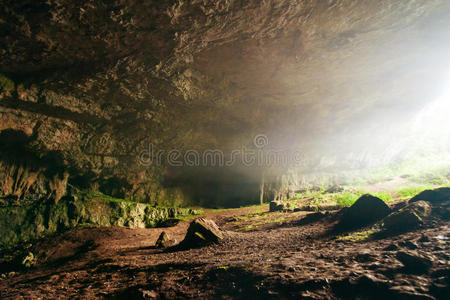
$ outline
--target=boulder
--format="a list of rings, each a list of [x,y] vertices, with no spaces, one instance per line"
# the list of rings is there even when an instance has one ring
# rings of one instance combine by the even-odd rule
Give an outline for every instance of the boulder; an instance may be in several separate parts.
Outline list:
[[[165,248],[171,246],[173,246],[176,242],[176,241],[171,239],[167,233],[163,231],[158,238],[155,244],[155,247],[158,248]]]
[[[383,220],[383,228],[388,231],[393,232],[404,232],[415,229],[423,223],[423,219],[429,215],[431,211],[431,207],[427,202],[423,201],[419,201],[410,204],[396,212],[392,213]]]
[[[358,199],[353,205],[344,211],[337,226],[337,229],[345,230],[350,229],[354,229],[362,227],[373,223],[383,218],[388,215],[392,211],[389,207],[384,201],[377,197],[373,196],[369,194],[365,194]]]
[[[440,188],[432,190],[426,190],[420,193],[409,200],[410,203],[416,202],[422,200],[429,202],[432,204],[435,204],[447,201],[450,201],[450,188],[444,187],[445,188]]]
[[[225,238],[225,234],[212,220],[203,218],[198,218],[190,223],[186,235],[184,239],[180,244],[181,247],[186,248],[193,248],[200,247],[215,243],[219,243]]]

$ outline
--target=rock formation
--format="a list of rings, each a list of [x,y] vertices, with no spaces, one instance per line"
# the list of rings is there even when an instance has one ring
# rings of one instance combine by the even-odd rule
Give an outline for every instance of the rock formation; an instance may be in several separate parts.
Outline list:
[[[365,1],[342,0],[330,1],[242,1],[238,0],[198,1],[58,1],[4,0],[0,7],[0,145],[18,143],[12,156],[2,150],[0,174],[7,179],[0,188],[0,197],[37,200],[48,194],[57,202],[64,194],[66,184],[97,189],[109,195],[153,203],[174,203],[194,201],[212,202],[208,189],[221,196],[218,201],[234,199],[238,206],[243,199],[258,199],[260,171],[192,170],[189,166],[172,168],[165,159],[160,165],[149,153],[153,150],[221,149],[226,152],[251,145],[256,134],[266,134],[270,146],[299,146],[306,159],[303,163],[304,172],[318,169],[348,167],[342,157],[330,157],[327,148],[339,153],[365,153],[366,149],[379,150],[371,140],[362,148],[348,148],[349,141],[370,134],[372,126],[391,128],[388,124],[399,116],[389,116],[382,107],[410,107],[400,117],[407,119],[432,96],[430,92],[439,82],[423,85],[424,80],[447,71],[439,59],[447,54],[450,5],[446,0],[399,1],[395,0]],[[229,193],[222,183],[225,176],[231,186],[246,186],[237,194]],[[330,147],[322,147],[323,141],[341,141]],[[355,123],[369,131],[356,131]],[[382,114],[385,120],[381,125],[378,119]]]

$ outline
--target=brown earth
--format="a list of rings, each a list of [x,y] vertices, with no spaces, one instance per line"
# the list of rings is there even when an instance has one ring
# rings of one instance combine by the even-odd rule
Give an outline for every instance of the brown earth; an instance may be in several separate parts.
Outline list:
[[[333,212],[304,219],[306,212],[285,213],[281,212],[269,213],[267,206],[218,211],[206,211],[206,217],[213,219],[221,228],[228,231],[228,238],[222,244],[182,251],[155,249],[154,244],[162,230],[180,242],[189,226],[189,221],[182,221],[172,227],[147,229],[107,228],[80,228],[40,242],[33,246],[38,264],[31,269],[5,274],[0,282],[0,299],[138,299],[217,298],[278,299],[295,298],[318,299],[444,299],[449,295],[450,251],[448,240],[450,229],[448,222],[437,219],[433,219],[416,231],[392,237],[364,238],[364,230],[361,234],[341,235],[333,234],[330,230],[336,222],[337,213]]]

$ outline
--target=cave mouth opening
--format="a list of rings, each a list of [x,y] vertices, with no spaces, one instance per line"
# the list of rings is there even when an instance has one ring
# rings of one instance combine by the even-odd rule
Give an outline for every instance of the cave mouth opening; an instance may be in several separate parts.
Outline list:
[[[34,298],[178,299],[254,298],[271,299],[447,299],[449,294],[450,180],[450,2],[446,0],[378,0],[280,1],[276,0],[154,1],[69,1],[3,0],[0,5],[0,235],[0,295],[1,299]]]

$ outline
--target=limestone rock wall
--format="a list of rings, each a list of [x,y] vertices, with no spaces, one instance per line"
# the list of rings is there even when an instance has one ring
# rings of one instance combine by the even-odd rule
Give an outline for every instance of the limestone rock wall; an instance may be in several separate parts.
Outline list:
[[[114,199],[98,193],[89,192],[89,195],[68,196],[63,198],[56,204],[52,202],[32,203],[27,205],[5,206],[0,207],[0,248],[9,248],[24,242],[30,242],[37,238],[47,235],[61,232],[79,226],[123,226],[133,228],[146,228],[158,226],[165,220],[179,216],[195,214],[194,210],[185,208],[157,207],[147,204],[126,201],[118,199]]]

